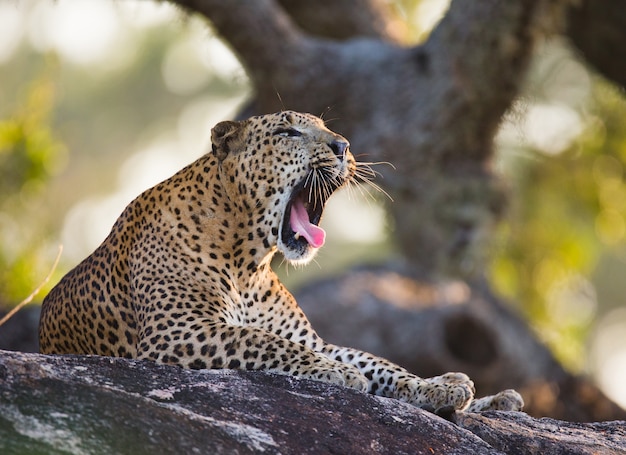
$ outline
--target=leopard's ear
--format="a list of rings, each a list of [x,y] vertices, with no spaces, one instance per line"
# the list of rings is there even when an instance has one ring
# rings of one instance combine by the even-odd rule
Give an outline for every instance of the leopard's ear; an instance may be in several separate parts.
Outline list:
[[[212,151],[220,161],[224,160],[228,154],[240,151],[245,145],[245,131],[246,121],[223,121],[214,126],[211,131]]]

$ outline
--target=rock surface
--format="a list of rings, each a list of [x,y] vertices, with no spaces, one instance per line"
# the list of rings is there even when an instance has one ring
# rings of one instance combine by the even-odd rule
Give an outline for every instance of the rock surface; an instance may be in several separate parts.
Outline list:
[[[547,418],[535,419],[523,413],[486,412],[481,414],[471,413],[460,413],[455,416],[455,422],[460,426],[470,431],[501,452],[512,455],[545,454],[626,454],[626,422],[622,421],[591,423],[572,423]]]
[[[312,454],[316,453],[463,454],[539,453],[544,454],[591,454],[626,453],[626,422],[575,424],[548,419],[533,419],[522,413],[457,414],[451,417],[457,424],[403,403],[317,382],[260,372],[217,370],[191,371],[139,361],[89,356],[46,356],[0,350],[0,454],[150,454],[225,453]]]

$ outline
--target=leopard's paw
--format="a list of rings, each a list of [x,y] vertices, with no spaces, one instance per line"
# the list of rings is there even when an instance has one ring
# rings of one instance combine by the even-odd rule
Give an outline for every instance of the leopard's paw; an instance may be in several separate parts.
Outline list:
[[[471,380],[458,377],[459,381],[447,383],[436,380],[432,381],[425,380],[415,377],[409,377],[404,379],[399,380],[395,395],[396,398],[422,408],[428,409],[436,412],[440,409],[445,408],[451,408],[455,410],[462,410],[466,408],[474,397],[474,386]]]
[[[345,365],[347,368],[343,371],[343,375],[345,382],[345,386],[349,387],[362,392],[367,392],[369,384],[367,378],[355,367],[351,365]]]
[[[520,411],[523,409],[524,403],[523,399],[517,391],[511,389],[507,389],[494,395],[480,398],[473,401],[467,409],[468,412],[476,412],[492,410],[509,411]]]

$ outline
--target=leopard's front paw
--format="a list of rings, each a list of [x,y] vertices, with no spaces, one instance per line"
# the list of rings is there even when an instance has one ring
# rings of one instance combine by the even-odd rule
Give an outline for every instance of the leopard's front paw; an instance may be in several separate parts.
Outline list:
[[[468,412],[476,412],[492,410],[509,411],[522,411],[524,404],[523,398],[516,390],[508,389],[493,395],[474,400],[467,409]]]
[[[351,365],[344,365],[345,369],[343,372],[343,376],[345,381],[345,386],[355,389],[362,392],[366,392],[368,389],[369,383],[365,376],[355,367]]]
[[[447,383],[432,377],[433,381],[424,380],[416,377],[410,377],[408,378],[399,380],[395,395],[396,398],[407,402],[419,407],[431,410],[435,412],[443,408],[451,408],[455,410],[462,410],[466,408],[474,397],[474,386],[471,380],[458,377],[459,380]]]

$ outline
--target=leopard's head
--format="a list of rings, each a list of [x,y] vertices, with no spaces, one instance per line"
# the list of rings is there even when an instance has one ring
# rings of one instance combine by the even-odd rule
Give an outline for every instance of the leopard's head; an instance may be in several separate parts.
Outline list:
[[[277,248],[287,260],[293,263],[307,263],[325,242],[325,233],[319,226],[325,205],[333,192],[354,178],[356,163],[349,149],[349,142],[343,137],[327,129],[321,119],[312,115],[288,111],[260,116],[237,122],[230,121],[218,123],[212,130],[212,149],[218,159],[220,179],[240,221],[253,228],[256,239],[267,248]]]

